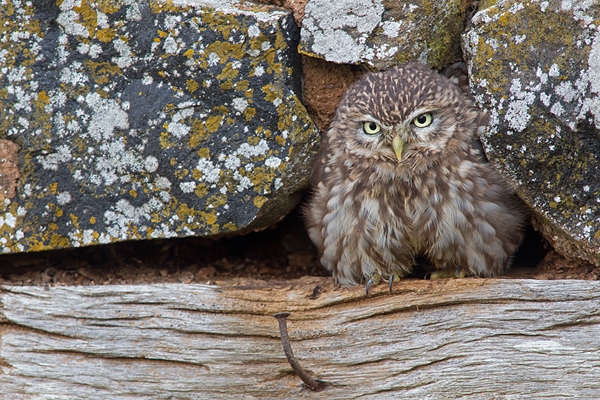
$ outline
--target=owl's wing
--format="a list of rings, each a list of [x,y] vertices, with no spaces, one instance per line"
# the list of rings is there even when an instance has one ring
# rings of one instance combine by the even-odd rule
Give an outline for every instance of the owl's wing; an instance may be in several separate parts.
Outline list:
[[[476,104],[469,85],[468,72],[466,63],[462,62],[457,62],[444,68],[439,73],[455,83],[467,97],[470,102],[475,106]],[[489,115],[485,112],[482,111],[476,121],[477,131],[477,136],[472,139],[472,147],[480,154],[482,161],[488,161],[484,151],[483,145],[480,139],[480,137],[487,127],[489,122]]]
[[[477,104],[474,97],[470,87],[469,80],[468,72],[467,68],[466,63],[462,62],[457,62],[442,69],[439,73],[443,76],[447,78],[457,86],[465,94],[468,101],[472,105],[476,106]]]
[[[468,76],[468,72],[467,68],[466,63],[462,62],[457,62],[442,69],[440,72],[441,75],[446,77],[459,87],[465,94],[470,95],[471,93]]]
[[[316,156],[311,175],[310,180],[311,185],[314,187],[323,180],[323,174],[326,163],[327,165],[328,151],[329,146],[328,143],[327,133],[322,133],[321,136],[320,146]]]
[[[489,123],[489,117],[488,113],[484,111],[480,111],[479,116],[476,121],[477,130],[476,131],[476,137],[472,139],[472,147],[480,153],[481,161],[488,162],[480,137],[487,128]]]

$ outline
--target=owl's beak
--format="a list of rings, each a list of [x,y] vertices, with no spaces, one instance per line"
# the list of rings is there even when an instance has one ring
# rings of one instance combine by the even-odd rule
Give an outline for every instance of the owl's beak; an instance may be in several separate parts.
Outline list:
[[[401,161],[405,143],[404,142],[400,137],[399,135],[394,137],[392,143],[392,147],[397,157],[398,161]]]

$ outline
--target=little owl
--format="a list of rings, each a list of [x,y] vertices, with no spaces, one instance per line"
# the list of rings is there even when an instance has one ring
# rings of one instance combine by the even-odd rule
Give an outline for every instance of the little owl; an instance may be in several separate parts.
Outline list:
[[[366,74],[346,91],[342,98],[328,132],[323,136],[312,178],[314,194],[305,212],[310,239],[317,245],[321,263],[332,272],[337,284],[350,285],[366,281],[367,295],[371,285],[377,284],[382,277],[391,284],[411,272],[417,258],[434,271],[431,277],[458,276],[491,276],[505,271],[522,240],[526,215],[524,207],[512,189],[484,158],[479,137],[487,122],[487,116],[478,109],[464,89],[466,78],[458,64],[448,68],[444,76],[433,72],[424,65],[411,63],[395,67],[385,72]]]

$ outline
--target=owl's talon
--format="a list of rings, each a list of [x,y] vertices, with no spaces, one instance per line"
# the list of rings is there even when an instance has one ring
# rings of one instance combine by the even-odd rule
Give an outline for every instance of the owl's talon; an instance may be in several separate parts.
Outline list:
[[[381,276],[377,273],[376,273],[371,276],[371,278],[367,281],[366,286],[366,296],[369,296],[369,292],[372,285],[376,285],[380,282]]]
[[[366,295],[368,298],[369,294],[370,288],[373,283],[373,280],[371,279],[369,279],[366,284]]]
[[[400,276],[396,274],[392,274],[388,279],[388,282],[390,293],[393,291],[393,285],[394,281],[398,281],[400,280]]]

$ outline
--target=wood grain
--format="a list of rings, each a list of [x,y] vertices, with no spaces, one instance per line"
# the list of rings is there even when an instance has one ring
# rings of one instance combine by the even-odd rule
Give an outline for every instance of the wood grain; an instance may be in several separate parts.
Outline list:
[[[306,278],[278,283],[253,280],[218,282],[214,285],[173,284],[60,287],[26,287],[2,286],[0,317],[0,398],[25,399],[58,398],[112,399],[281,398],[412,398],[421,399],[570,398],[597,398],[600,391],[600,281],[549,281],[494,279],[472,279],[429,281],[405,280],[395,285],[393,294],[387,292],[386,284],[377,286],[370,297],[364,297],[364,288],[335,288],[330,278]],[[274,312],[291,311],[288,324],[292,347],[301,365],[315,377],[331,384],[319,394],[308,391],[290,369],[282,349]]]

